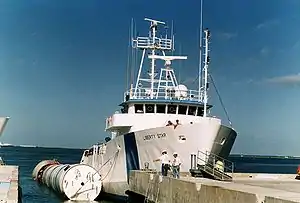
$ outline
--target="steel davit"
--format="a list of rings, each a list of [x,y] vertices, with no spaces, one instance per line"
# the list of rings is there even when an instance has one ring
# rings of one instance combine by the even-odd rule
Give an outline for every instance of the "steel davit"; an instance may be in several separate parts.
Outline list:
[[[80,201],[92,201],[96,199],[100,194],[102,185],[101,178],[100,174],[92,167],[88,165],[82,164],[61,164],[55,160],[44,160],[37,164],[32,173],[33,179],[47,186],[57,192],[66,196],[69,200]]]

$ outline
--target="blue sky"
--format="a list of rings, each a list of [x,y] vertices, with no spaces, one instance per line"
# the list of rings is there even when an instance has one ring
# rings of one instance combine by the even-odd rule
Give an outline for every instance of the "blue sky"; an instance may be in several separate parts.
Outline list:
[[[145,33],[148,25],[143,22],[144,17],[156,18],[170,23],[174,20],[177,45],[181,47],[181,52],[188,56],[188,60],[176,65],[180,72],[180,80],[191,88],[196,88],[197,82],[193,82],[198,70],[198,43],[200,16],[200,2],[196,0],[187,2],[175,0],[171,1],[153,1],[156,6],[151,9],[149,2],[133,0],[129,1],[117,0],[108,1],[90,0],[86,1],[76,0],[0,0],[0,111],[3,116],[12,116],[1,141],[16,144],[33,144],[43,146],[86,147],[102,139],[105,135],[104,130],[105,118],[114,112],[121,101],[125,90],[128,37],[128,32],[131,18],[135,18],[139,33]],[[204,5],[204,27],[209,27],[212,33],[210,70],[218,87],[234,127],[239,133],[233,152],[238,153],[300,155],[298,144],[300,128],[299,122],[300,82],[300,0],[254,0],[250,1],[230,0],[205,0]],[[211,88],[211,101],[215,106],[213,113],[227,121],[213,88]]]

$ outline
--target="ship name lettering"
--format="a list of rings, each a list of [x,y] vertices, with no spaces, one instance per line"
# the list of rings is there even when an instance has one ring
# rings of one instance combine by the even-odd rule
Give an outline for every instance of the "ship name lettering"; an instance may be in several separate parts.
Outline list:
[[[157,133],[156,135],[154,134],[145,135],[144,138],[144,140],[149,140],[157,138],[162,138],[166,137],[166,133]]]
[[[166,133],[158,133],[157,136],[157,138],[161,138],[166,137]]]

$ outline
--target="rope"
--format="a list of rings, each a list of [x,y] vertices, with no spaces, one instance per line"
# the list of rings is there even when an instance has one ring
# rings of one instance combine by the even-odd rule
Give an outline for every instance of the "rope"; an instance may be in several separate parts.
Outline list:
[[[224,111],[230,126],[231,127],[232,127],[232,123],[230,119],[227,111],[221,97],[219,92],[216,86],[212,76],[210,73],[209,76],[211,80],[215,90],[216,90],[216,92],[220,101],[222,107]]]
[[[115,165],[117,156],[119,151],[117,151],[114,156],[113,159],[114,157],[114,159],[113,163],[107,173],[104,177],[104,178],[101,179],[101,181],[105,179],[108,175],[113,167]],[[104,165],[98,170],[99,172]],[[107,161],[105,164],[108,163]]]

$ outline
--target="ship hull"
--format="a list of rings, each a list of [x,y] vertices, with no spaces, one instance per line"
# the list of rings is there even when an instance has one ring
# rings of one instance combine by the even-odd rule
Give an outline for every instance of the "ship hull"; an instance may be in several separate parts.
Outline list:
[[[170,126],[148,129],[130,133],[120,136],[106,143],[106,149],[96,146],[92,154],[87,155],[83,155],[81,162],[92,166],[100,171],[103,181],[103,193],[116,195],[120,197],[125,196],[125,191],[128,190],[128,180],[130,170],[138,170],[142,169],[148,164],[150,169],[154,169],[159,172],[161,171],[161,166],[159,162],[153,162],[153,160],[158,158],[161,154],[161,150],[167,150],[171,160],[172,158],[172,153],[176,151],[179,155],[183,163],[181,168],[181,172],[188,172],[191,167],[190,158],[192,153],[197,153],[198,150],[205,152],[210,152],[225,158],[229,156],[231,150],[237,135],[233,129],[220,124],[220,123],[208,118],[205,122],[199,123],[180,125],[175,128]]]

